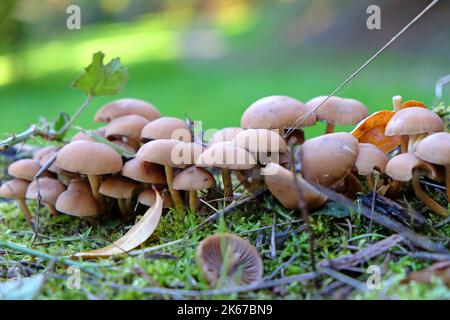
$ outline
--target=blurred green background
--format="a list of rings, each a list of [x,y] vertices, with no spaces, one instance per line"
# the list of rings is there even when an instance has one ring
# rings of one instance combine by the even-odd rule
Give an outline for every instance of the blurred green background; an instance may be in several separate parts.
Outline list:
[[[106,60],[119,56],[129,69],[130,79],[121,95],[96,99],[78,123],[87,128],[97,127],[92,122],[93,113],[103,104],[119,97],[134,97],[151,101],[163,114],[203,121],[203,128],[220,128],[226,126],[238,126],[242,112],[254,101],[264,96],[276,94],[288,95],[306,101],[315,96],[329,93],[418,13],[428,1],[400,0],[391,1],[299,0],[258,1],[254,0],[102,0],[98,1],[42,0],[1,0],[0,5],[0,133],[4,135],[23,130],[40,116],[53,119],[62,111],[72,114],[85,98],[71,87],[71,82],[90,61],[92,53],[100,50],[106,53]],[[441,2],[343,90],[338,95],[359,99],[373,111],[390,107],[392,95],[400,94],[406,99],[419,99],[430,105],[434,99],[434,83],[439,77],[450,73],[450,1]],[[366,26],[366,9],[371,3],[381,7],[381,30],[368,30]],[[81,7],[81,30],[66,29],[67,6],[75,4]],[[324,126],[320,125],[307,131],[308,137],[323,131]]]

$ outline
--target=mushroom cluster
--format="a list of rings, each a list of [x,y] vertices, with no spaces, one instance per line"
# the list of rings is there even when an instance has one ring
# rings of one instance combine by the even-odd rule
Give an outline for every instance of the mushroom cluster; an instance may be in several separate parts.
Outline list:
[[[98,222],[101,217],[118,215],[125,219],[130,218],[139,206],[151,207],[155,200],[155,189],[162,195],[165,207],[187,207],[194,213],[202,203],[199,199],[209,189],[223,192],[222,203],[226,205],[234,201],[238,188],[254,191],[266,187],[282,205],[290,209],[300,209],[300,204],[311,210],[321,207],[328,199],[314,187],[316,183],[351,197],[364,190],[363,185],[367,185],[367,191],[375,191],[393,197],[398,196],[410,180],[416,195],[433,211],[445,217],[449,211],[430,197],[420,186],[420,177],[425,176],[439,183],[445,180],[448,198],[450,183],[450,134],[443,132],[444,126],[440,117],[417,100],[403,103],[400,96],[393,97],[394,110],[383,110],[368,116],[367,108],[358,100],[333,97],[318,107],[326,99],[322,96],[312,99],[306,104],[288,96],[270,96],[261,99],[249,106],[242,115],[240,127],[224,128],[214,133],[208,141],[197,141],[188,122],[172,117],[165,117],[150,103],[136,99],[119,99],[104,106],[95,114],[94,122],[106,123],[104,127],[96,130],[95,135],[79,132],[64,146],[42,148],[30,159],[23,159],[11,164],[8,171],[13,178],[0,188],[0,197],[16,199],[25,217],[32,225],[34,221],[26,201],[40,199],[54,216],[62,213],[83,218],[92,223]],[[325,134],[305,141],[303,129],[315,125],[317,121],[325,121],[328,127]],[[355,124],[356,128],[350,133],[334,131],[334,126]],[[40,179],[36,181],[35,176],[39,171]]]

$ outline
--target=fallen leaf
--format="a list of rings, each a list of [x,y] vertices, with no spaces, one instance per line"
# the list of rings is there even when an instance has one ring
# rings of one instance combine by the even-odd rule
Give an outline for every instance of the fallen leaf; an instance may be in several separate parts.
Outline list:
[[[34,298],[38,294],[42,287],[45,281],[44,275],[41,274],[26,278],[23,278],[16,280],[7,281],[0,284],[0,300],[30,300]]]
[[[450,261],[442,261],[437,263],[436,263],[425,269],[420,271],[412,272],[401,282],[404,283],[408,283],[412,281],[429,284],[433,278],[437,278],[441,279],[444,284],[448,287],[450,287]]]
[[[74,254],[73,257],[89,258],[106,257],[127,253],[140,245],[150,237],[158,225],[161,215],[163,207],[162,199],[158,192],[156,192],[156,202],[132,228],[122,237],[109,246],[99,249]]]

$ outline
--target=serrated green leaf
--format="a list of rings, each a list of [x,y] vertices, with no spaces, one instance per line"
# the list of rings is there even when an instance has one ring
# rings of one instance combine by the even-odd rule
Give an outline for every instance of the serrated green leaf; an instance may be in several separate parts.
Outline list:
[[[114,95],[121,91],[128,80],[128,72],[126,67],[122,65],[119,58],[115,58],[105,65],[102,63],[105,55],[101,52],[97,52],[93,56],[91,64],[85,68],[85,72],[76,79],[73,84],[74,87],[82,91],[87,95],[94,96]]]

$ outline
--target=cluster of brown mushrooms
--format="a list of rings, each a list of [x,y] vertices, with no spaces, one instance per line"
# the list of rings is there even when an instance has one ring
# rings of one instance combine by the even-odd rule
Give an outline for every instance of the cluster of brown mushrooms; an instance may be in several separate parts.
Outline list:
[[[305,205],[310,211],[320,207],[328,200],[313,185],[318,184],[354,198],[367,185],[366,191],[372,191],[395,198],[399,196],[409,180],[417,197],[433,211],[442,216],[448,216],[448,210],[432,199],[420,186],[420,177],[425,176],[439,183],[445,180],[448,198],[450,194],[450,133],[445,133],[443,123],[439,116],[418,101],[402,102],[399,96],[393,98],[394,109],[380,111],[368,116],[367,108],[358,100],[332,97],[315,110],[325,100],[323,96],[312,99],[305,104],[288,96],[269,96],[256,101],[242,115],[241,126],[221,129],[211,136],[207,143],[194,135],[189,122],[171,117],[164,117],[152,104],[136,99],[120,99],[103,106],[96,114],[94,121],[106,123],[104,127],[95,131],[95,135],[108,139],[108,143],[98,142],[95,136],[80,132],[62,147],[45,147],[36,152],[32,159],[22,159],[10,165],[8,172],[14,179],[7,182],[0,188],[0,196],[17,200],[26,219],[33,224],[33,216],[27,206],[26,200],[40,198],[54,216],[62,213],[87,219],[91,223],[97,223],[100,217],[113,215],[118,211],[123,218],[129,218],[139,206],[151,207],[155,202],[157,192],[162,195],[165,207],[188,207],[194,213],[202,203],[197,194],[210,188],[221,189],[223,205],[232,203],[239,187],[251,192],[266,187],[285,208],[299,209],[299,189]],[[241,283],[252,283],[261,277],[262,267],[259,255],[249,243],[233,235],[218,235],[205,239],[200,246],[198,254],[205,277],[212,283],[219,281],[219,272],[222,265],[224,242],[231,249],[229,265],[230,277],[234,277],[234,270],[239,270]],[[305,141],[303,130],[319,121],[326,122],[326,134]],[[333,133],[335,125],[357,125],[351,133]],[[56,161],[35,180],[35,176],[50,159],[56,157]],[[124,157],[119,149],[135,156]]]

